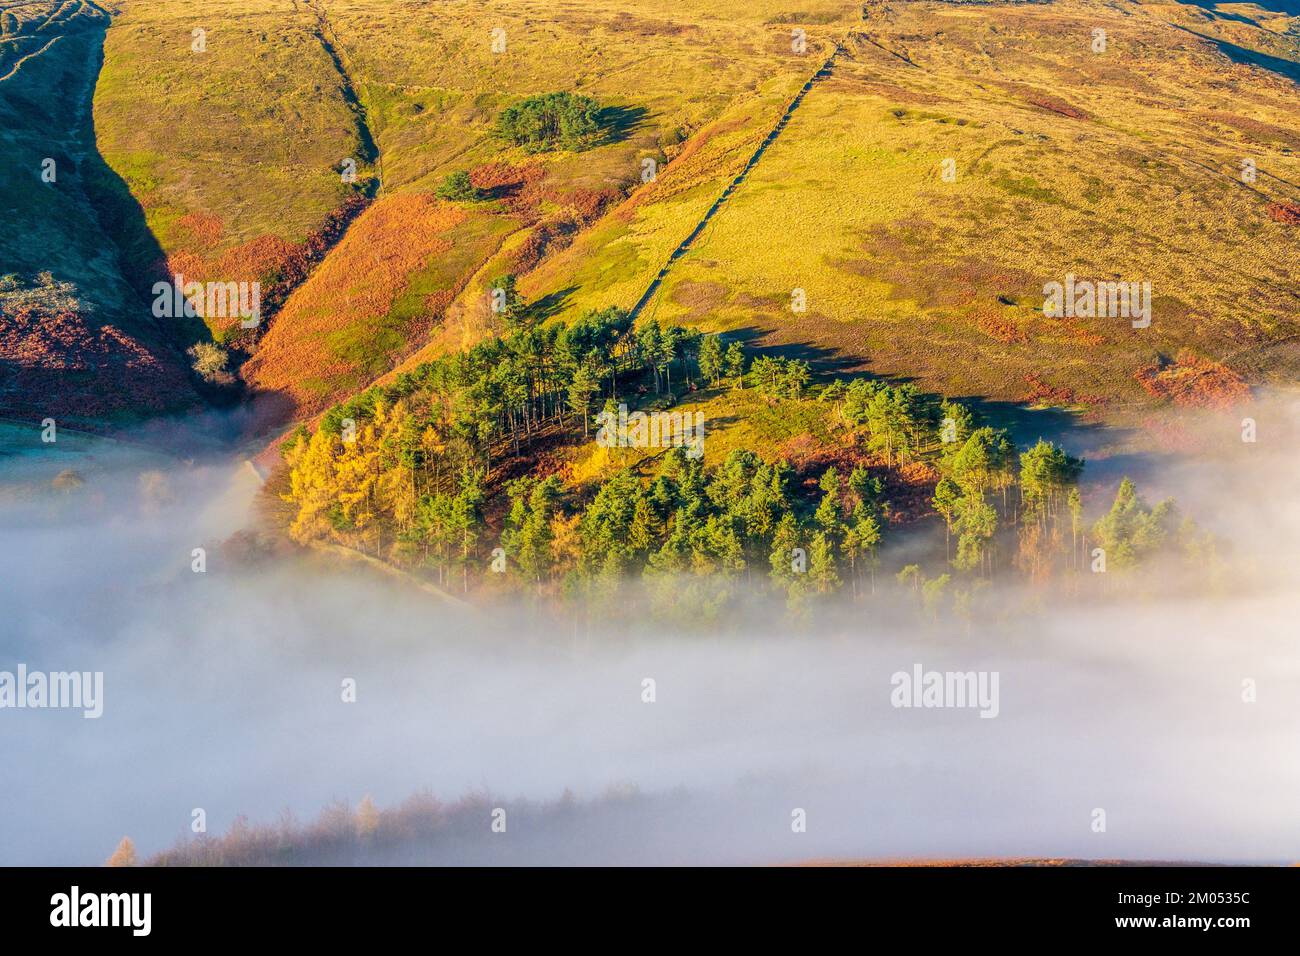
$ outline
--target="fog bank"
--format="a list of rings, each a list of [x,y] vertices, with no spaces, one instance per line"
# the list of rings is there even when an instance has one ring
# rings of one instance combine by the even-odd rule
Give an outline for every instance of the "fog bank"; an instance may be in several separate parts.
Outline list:
[[[257,479],[241,460],[166,464],[124,448],[82,461],[85,484],[59,495],[31,490],[42,468],[25,459],[20,477],[32,487],[0,498],[0,589],[6,611],[0,634],[0,670],[103,671],[103,716],[87,720],[76,710],[0,709],[0,752],[7,782],[0,796],[0,864],[98,864],[128,834],[146,855],[189,835],[192,810],[203,808],[210,833],[223,832],[239,814],[271,822],[286,808],[308,820],[333,799],[392,805],[425,788],[444,800],[484,791],[509,812],[512,799],[596,798],[612,787],[633,787],[652,798],[575,842],[580,822],[556,833],[511,831],[484,839],[521,841],[514,862],[760,863],[825,858],[1020,856],[1257,861],[1300,860],[1300,672],[1294,635],[1300,600],[1290,584],[1300,523],[1293,454],[1280,442],[1237,458],[1197,457],[1162,469],[1162,491],[1177,491],[1188,510],[1224,536],[1242,577],[1222,593],[1153,603],[1075,606],[1047,599],[1048,610],[970,629],[919,631],[868,605],[829,615],[816,634],[769,614],[770,626],[718,637],[673,633],[646,621],[621,621],[575,641],[572,623],[523,607],[468,614],[360,571],[309,561],[244,564],[219,544],[247,521]],[[891,676],[919,664],[926,670],[998,672],[998,713],[891,706]],[[806,811],[807,832],[791,832],[794,809]],[[204,573],[191,570],[197,547],[207,550]],[[655,702],[642,701],[645,679],[654,680]],[[1255,681],[1255,702],[1243,701],[1244,680]],[[355,680],[356,702],[342,700],[347,679]],[[1094,831],[1097,809],[1105,810],[1105,832]],[[480,860],[464,848],[451,862]]]

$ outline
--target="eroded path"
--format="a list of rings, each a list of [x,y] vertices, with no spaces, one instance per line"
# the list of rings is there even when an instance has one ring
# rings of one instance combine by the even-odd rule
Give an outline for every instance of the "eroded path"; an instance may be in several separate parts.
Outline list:
[[[316,18],[316,25],[314,34],[332,63],[339,76],[341,95],[354,116],[360,155],[356,159],[373,166],[379,189],[382,189],[382,155],[372,131],[366,107],[357,90],[349,57],[335,32],[323,0],[302,0],[303,7]]]

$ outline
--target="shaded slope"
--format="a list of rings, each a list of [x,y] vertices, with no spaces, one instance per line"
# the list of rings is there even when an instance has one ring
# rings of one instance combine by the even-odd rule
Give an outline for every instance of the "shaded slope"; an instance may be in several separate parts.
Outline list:
[[[144,212],[143,230],[127,238],[130,277],[142,289],[175,273],[198,282],[256,282],[272,288],[306,256],[334,215],[368,187],[370,176],[365,132],[349,105],[350,83],[336,69],[313,12],[288,0],[241,0],[236,4],[206,0],[127,0],[106,39],[106,64],[94,98],[101,151]],[[208,316],[208,329],[185,333],[187,338],[210,334],[219,339],[236,337],[247,347],[256,334],[242,333],[235,317]],[[356,181],[344,181],[343,162],[356,160]]]
[[[92,199],[101,184],[113,180],[95,148],[90,104],[109,16],[93,4],[74,0],[64,3],[1,4],[5,58],[0,67],[0,150],[6,161],[0,216],[12,225],[0,234],[0,414],[98,421],[125,414],[162,411],[195,401],[184,358],[151,316],[148,306],[123,279],[118,246],[103,226]]]

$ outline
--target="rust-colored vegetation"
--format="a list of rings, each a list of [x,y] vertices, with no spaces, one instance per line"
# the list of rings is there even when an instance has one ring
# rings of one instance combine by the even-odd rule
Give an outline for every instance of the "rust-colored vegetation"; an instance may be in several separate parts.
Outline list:
[[[1029,342],[1029,338],[1014,320],[1006,316],[1003,312],[990,308],[981,308],[976,311],[975,315],[978,328],[987,335],[1005,344],[1012,344]]]
[[[0,328],[0,407],[8,411],[80,418],[107,416],[127,409],[160,412],[193,395],[185,374],[176,359],[109,324],[100,324],[75,311],[49,312],[25,308],[14,313],[4,313]]]
[[[245,379],[257,391],[278,393],[287,400],[291,415],[314,414],[350,390],[356,390],[390,369],[393,358],[409,351],[422,340],[418,334],[445,307],[454,293],[450,282],[398,310],[394,308],[420,272],[437,266],[439,258],[453,247],[447,233],[466,219],[465,210],[426,194],[392,195],[369,205],[318,269],[290,295],[243,371]]]
[[[1288,202],[1273,202],[1267,207],[1269,216],[1275,221],[1287,225],[1300,225],[1300,204]]]
[[[1223,364],[1198,355],[1188,350],[1181,350],[1173,362],[1161,361],[1141,367],[1134,376],[1147,392],[1156,397],[1167,399],[1181,407],[1225,409],[1250,401],[1251,395],[1250,388],[1240,375]]]
[[[1035,373],[1028,373],[1023,377],[1030,389],[1022,400],[1028,405],[1058,405],[1062,406],[1081,405],[1097,406],[1106,404],[1106,397],[1097,395],[1079,395],[1071,388],[1051,385]]]

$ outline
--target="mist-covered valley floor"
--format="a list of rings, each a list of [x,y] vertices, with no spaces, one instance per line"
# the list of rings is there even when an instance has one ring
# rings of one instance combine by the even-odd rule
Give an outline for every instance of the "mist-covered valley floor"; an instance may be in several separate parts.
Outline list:
[[[1216,593],[1161,588],[1160,598],[1129,592],[1107,603],[1008,589],[998,620],[921,625],[890,602],[816,609],[814,617],[792,621],[781,606],[753,605],[744,620],[688,633],[647,620],[611,620],[590,626],[526,605],[464,610],[363,571],[313,558],[257,559],[221,543],[250,521],[261,483],[242,458],[169,459],[137,445],[71,440],[43,449],[33,435],[6,434],[0,546],[0,670],[103,672],[102,716],[87,720],[79,710],[10,709],[0,714],[0,753],[6,769],[0,816],[0,864],[101,864],[125,835],[145,859],[191,838],[196,809],[217,836],[242,816],[253,824],[315,820],[322,811],[364,801],[390,810],[417,794],[463,808],[455,835],[372,847],[359,856],[288,857],[285,862],[512,863],[771,863],[796,861],[1008,857],[1278,862],[1300,859],[1300,664],[1296,661],[1294,544],[1300,519],[1290,443],[1262,440],[1246,454],[1165,463],[1161,486],[1224,540],[1234,574]],[[924,670],[998,673],[996,717],[971,709],[898,708],[891,703],[892,674]],[[1294,409],[1277,403],[1254,412],[1277,433]],[[72,466],[83,483],[53,490],[52,477]],[[205,571],[192,570],[197,547],[205,548]],[[504,810],[505,833],[493,831],[495,809]]]

